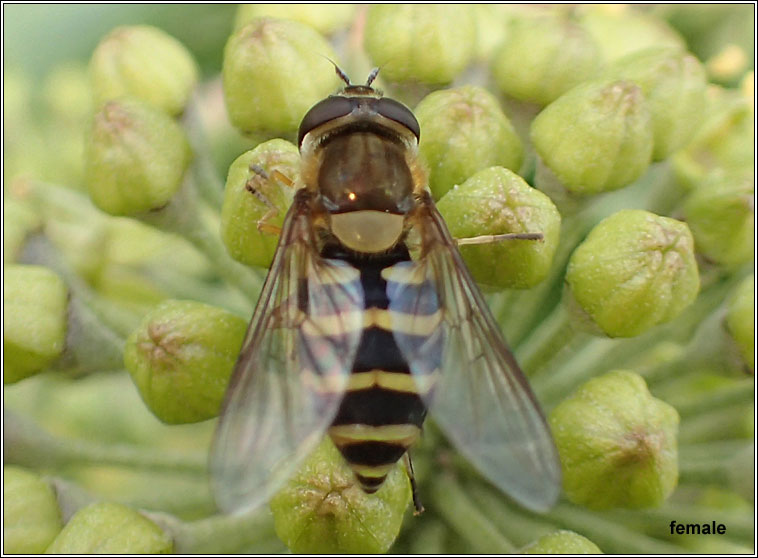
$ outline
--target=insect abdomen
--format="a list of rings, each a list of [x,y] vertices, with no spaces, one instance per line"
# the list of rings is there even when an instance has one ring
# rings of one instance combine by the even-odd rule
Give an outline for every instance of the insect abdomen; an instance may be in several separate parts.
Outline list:
[[[329,432],[334,443],[353,470],[364,491],[372,493],[380,488],[391,468],[418,439],[426,413],[419,386],[411,374],[409,364],[396,343],[393,326],[404,321],[405,315],[391,314],[386,281],[382,276],[382,271],[398,263],[411,260],[405,247],[401,245],[387,254],[365,258],[354,255],[338,254],[339,259],[343,259],[358,269],[364,293],[364,325],[358,349],[342,402]],[[413,316],[408,316],[408,323],[414,323]]]

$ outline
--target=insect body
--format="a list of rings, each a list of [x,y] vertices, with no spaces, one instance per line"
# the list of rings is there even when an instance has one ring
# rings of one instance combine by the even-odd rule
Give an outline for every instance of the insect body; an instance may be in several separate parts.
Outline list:
[[[285,220],[275,257],[266,280],[230,384],[213,447],[211,465],[217,499],[222,509],[233,510],[255,507],[274,494],[327,432],[367,493],[378,490],[390,469],[418,439],[428,409],[450,440],[491,481],[530,509],[547,510],[559,495],[560,471],[553,442],[537,403],[484,302],[427,190],[425,174],[416,157],[420,128],[410,109],[370,88],[371,77],[365,87],[348,84],[341,93],[317,103],[304,117],[299,132],[302,182]]]

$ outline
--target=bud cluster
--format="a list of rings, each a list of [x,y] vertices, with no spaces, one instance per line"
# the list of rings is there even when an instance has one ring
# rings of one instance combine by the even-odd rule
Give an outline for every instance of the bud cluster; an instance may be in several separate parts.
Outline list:
[[[156,25],[120,25],[103,37],[86,62],[56,67],[39,87],[20,67],[4,73],[5,154],[4,229],[4,381],[8,413],[4,478],[4,551],[21,553],[199,553],[228,552],[367,553],[627,553],[724,552],[753,544],[745,478],[752,478],[754,335],[754,74],[751,69],[752,19],[740,6],[695,6],[339,5],[250,5],[234,7],[191,6],[192,23],[171,22],[179,40]],[[376,494],[366,494],[325,431],[310,432],[302,448],[286,448],[301,464],[264,509],[217,516],[207,482],[207,449],[249,322],[293,197],[311,179],[301,175],[302,156],[295,142],[301,120],[316,103],[371,75],[376,93],[409,106],[420,124],[419,146],[402,144],[416,188],[430,193],[461,255],[546,413],[561,458],[564,500],[540,517],[509,504],[476,471],[436,427],[432,394],[423,439],[412,448],[418,493],[411,498],[410,464],[398,463]],[[686,517],[728,518],[730,538],[708,547],[659,535],[650,520],[664,504]],[[510,400],[485,378],[467,375],[464,344],[447,343],[439,379],[469,388],[460,405],[488,420],[477,395]],[[273,320],[283,359],[298,351],[297,320]],[[425,223],[409,217],[402,231],[414,258],[424,257]],[[313,392],[294,375],[277,379],[283,402],[301,401]],[[293,417],[269,417],[282,431],[272,438],[285,445],[303,435]],[[729,501],[744,504],[726,511],[705,503],[714,483]],[[445,335],[471,335],[465,321],[446,326]],[[428,510],[418,519],[406,512],[419,495]],[[328,224],[327,210],[313,217]]]

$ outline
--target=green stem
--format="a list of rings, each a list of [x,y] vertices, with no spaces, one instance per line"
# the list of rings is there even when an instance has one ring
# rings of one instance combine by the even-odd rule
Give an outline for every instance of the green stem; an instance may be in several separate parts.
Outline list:
[[[168,514],[149,512],[144,513],[174,538],[174,551],[179,554],[216,554],[230,553],[260,543],[267,543],[273,537],[273,519],[267,509],[258,509],[254,511],[235,515],[216,515],[192,522],[184,522]]]
[[[676,406],[681,418],[683,419],[688,417],[741,405],[748,404],[754,401],[754,380],[751,378],[745,378],[730,385],[712,390],[702,396],[693,398]]]
[[[429,492],[431,498],[430,507],[452,527],[460,537],[470,544],[474,552],[487,553],[512,553],[517,549],[503,534],[499,532],[489,519],[468,496],[455,479],[451,475],[443,474],[438,476],[432,484]]]
[[[430,520],[416,530],[410,543],[410,554],[435,555],[440,555],[444,553],[446,548],[445,541],[448,529],[441,521]]]
[[[71,464],[90,464],[120,466],[135,469],[147,469],[155,471],[184,472],[205,475],[207,457],[205,453],[200,453],[185,455],[129,445],[103,444],[77,439],[62,439],[54,437],[39,427],[34,422],[6,409],[4,413],[4,449],[6,462],[34,468],[42,464],[46,467],[61,467]]]
[[[594,512],[565,503],[559,503],[553,510],[545,514],[545,518],[554,522],[563,528],[575,531],[587,537],[606,553],[613,554],[671,554],[683,552],[681,547],[643,535],[635,530],[626,527],[618,521],[606,519],[608,512]]]
[[[564,304],[559,304],[552,313],[525,341],[521,343],[516,351],[516,357],[529,376],[538,376],[540,372],[547,368],[548,363],[557,360],[564,354],[572,349],[572,344],[580,333],[572,323],[567,309]]]
[[[202,197],[209,205],[217,210],[221,208],[223,201],[224,183],[218,175],[210,155],[211,151],[209,147],[203,125],[200,107],[200,97],[196,91],[186,108],[183,117],[183,124],[193,151],[194,157],[189,171],[195,186]]]
[[[679,442],[683,444],[701,443],[711,441],[745,438],[753,435],[748,431],[751,427],[753,413],[748,405],[744,405],[688,417],[689,418],[681,423],[679,431]]]
[[[261,276],[249,268],[237,262],[230,257],[219,237],[217,228],[212,230],[205,218],[201,206],[189,184],[185,184],[168,205],[159,210],[139,215],[140,220],[165,232],[177,234],[185,238],[211,261],[220,275],[234,286],[252,302],[256,301],[262,282]]]
[[[493,522],[496,527],[518,546],[522,547],[555,530],[554,526],[536,516],[518,510],[507,503],[502,496],[481,484],[472,482],[466,484],[466,489],[483,513]]]
[[[633,521],[641,527],[647,533],[662,537],[670,536],[670,521],[685,524],[711,524],[712,522],[721,523],[726,526],[726,535],[744,542],[753,540],[754,524],[752,514],[746,514],[740,511],[726,510],[698,505],[666,504],[660,508],[640,511],[615,510],[607,514],[618,521]]]
[[[77,302],[77,307],[82,309],[81,319],[96,320],[104,327],[110,330],[116,336],[125,339],[139,323],[139,317],[123,310],[101,296],[84,282],[68,264],[63,256],[43,233],[29,236],[19,257],[20,262],[47,266],[57,272],[63,278],[73,297]]]

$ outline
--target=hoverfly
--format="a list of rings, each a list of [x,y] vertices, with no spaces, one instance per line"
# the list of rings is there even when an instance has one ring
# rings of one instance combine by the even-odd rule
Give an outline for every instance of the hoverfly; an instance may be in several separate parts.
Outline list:
[[[211,472],[218,505],[227,512],[253,508],[270,499],[326,433],[330,436],[367,494],[377,491],[394,465],[418,439],[428,409],[443,432],[486,478],[527,508],[539,511],[553,506],[560,489],[560,468],[555,447],[540,408],[433,202],[417,152],[420,126],[409,108],[370,87],[378,71],[374,69],[365,85],[353,85],[337,66],[336,70],[347,86],[313,106],[303,118],[298,135],[302,163],[300,180],[230,383],[211,452]]]

